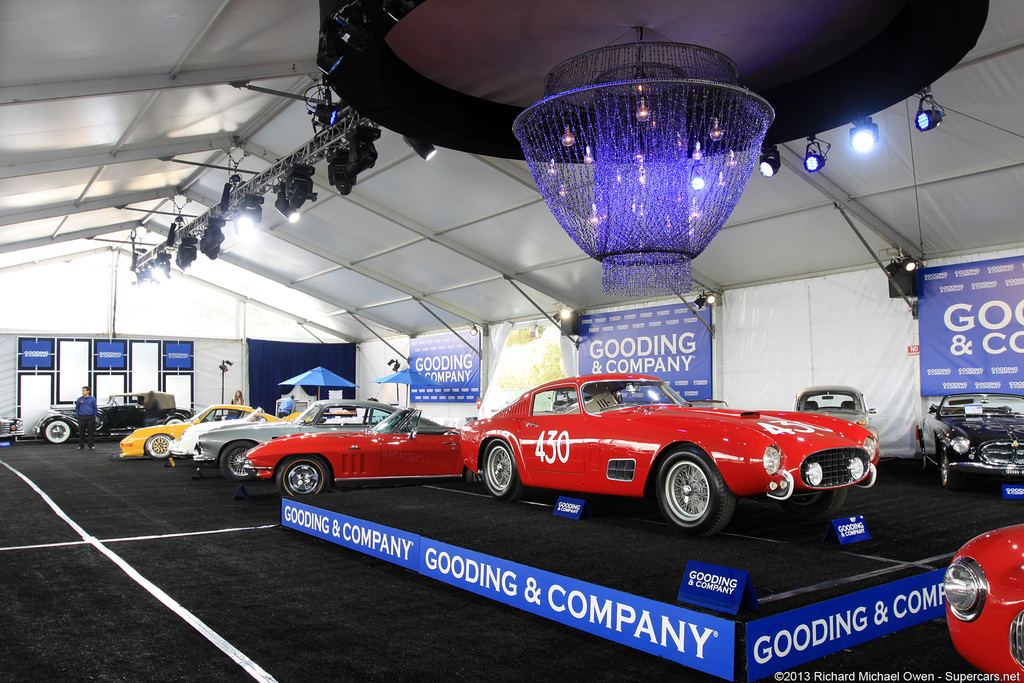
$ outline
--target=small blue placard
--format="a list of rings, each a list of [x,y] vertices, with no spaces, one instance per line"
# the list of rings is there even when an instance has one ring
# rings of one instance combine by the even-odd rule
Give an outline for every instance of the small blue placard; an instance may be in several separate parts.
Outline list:
[[[554,508],[554,515],[578,520],[583,516],[591,519],[592,516],[585,500],[577,499],[564,496],[560,496]]]
[[[11,447],[12,445],[10,441],[0,441],[0,448],[5,447]]]
[[[836,540],[842,545],[864,540],[871,539],[866,523],[862,515],[851,517],[833,520],[825,534],[823,541]]]
[[[676,600],[731,613],[735,615],[741,606],[747,609],[757,609],[759,605],[751,579],[746,571],[722,567],[691,560],[687,562],[684,578]]]
[[[1003,499],[1024,499],[1024,484],[1006,484],[1002,486],[1003,494]]]

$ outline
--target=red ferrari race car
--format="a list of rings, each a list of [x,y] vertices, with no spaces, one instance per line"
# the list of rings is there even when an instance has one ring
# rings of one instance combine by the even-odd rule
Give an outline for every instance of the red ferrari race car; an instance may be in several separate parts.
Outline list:
[[[460,477],[466,472],[461,456],[458,430],[448,428],[421,417],[421,411],[405,409],[393,413],[367,431],[304,433],[280,437],[254,447],[246,452],[243,464],[246,469],[253,470],[260,479],[276,478],[277,487],[282,496],[299,496],[326,492],[332,483],[378,480],[433,479]]]
[[[462,429],[462,450],[467,468],[480,473],[492,497],[508,502],[521,497],[525,486],[636,497],[654,492],[664,517],[689,534],[707,536],[722,530],[732,517],[737,497],[769,497],[800,518],[828,517],[843,504],[849,485],[872,486],[875,480],[879,444],[867,429],[844,420],[810,413],[693,408],[657,377],[634,375],[590,375],[549,382],[530,391],[491,418],[479,420]]]
[[[945,573],[944,584],[948,628],[954,645],[961,656],[983,672],[1002,675],[1002,680],[1020,680],[1024,670],[1024,567],[1021,562],[1024,546],[1024,525],[1016,525],[985,533],[969,541],[957,552]]]

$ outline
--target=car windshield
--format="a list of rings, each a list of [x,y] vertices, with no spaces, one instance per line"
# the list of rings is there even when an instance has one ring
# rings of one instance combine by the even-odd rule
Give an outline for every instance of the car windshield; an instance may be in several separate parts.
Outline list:
[[[663,382],[654,380],[604,380],[583,384],[582,389],[583,402],[588,413],[596,413],[625,408],[652,405],[687,405],[674,391]]]
[[[965,394],[961,395],[949,396],[942,401],[939,411],[939,416],[964,416],[1001,415],[1024,416],[1024,396],[1000,394]]]
[[[837,410],[852,411],[862,410],[861,403],[858,395],[846,391],[836,390],[832,391],[809,392],[801,396],[799,403],[798,410],[803,411],[833,411]]]
[[[291,420],[292,422],[300,424],[308,424],[314,421],[319,411],[320,407],[315,402],[299,415]]]

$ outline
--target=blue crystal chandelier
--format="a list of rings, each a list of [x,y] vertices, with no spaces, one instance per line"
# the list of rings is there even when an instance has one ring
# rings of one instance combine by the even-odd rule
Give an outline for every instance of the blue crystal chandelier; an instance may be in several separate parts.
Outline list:
[[[730,216],[759,157],[764,137],[775,113],[762,97],[738,85],[735,64],[723,54],[700,46],[642,41],[599,48],[564,61],[547,74],[544,98],[521,113],[512,126],[540,192],[557,221],[582,250],[602,263],[602,290],[611,295],[644,296],[687,293],[691,288],[691,261],[704,250]]]

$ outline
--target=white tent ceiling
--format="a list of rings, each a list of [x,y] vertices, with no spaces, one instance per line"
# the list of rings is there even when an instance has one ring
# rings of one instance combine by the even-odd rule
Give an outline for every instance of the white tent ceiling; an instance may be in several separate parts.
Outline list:
[[[161,241],[174,214],[198,215],[218,202],[228,171],[178,163],[180,160],[261,172],[314,135],[305,103],[230,85],[241,82],[301,96],[315,81],[319,9],[315,0],[249,0],[140,2],[7,0],[0,5],[0,268],[86,253],[128,238],[132,229],[150,247]],[[585,310],[622,302],[602,294],[600,264],[585,257],[557,225],[538,194],[525,163],[444,150],[425,163],[391,131],[377,142],[379,159],[345,198],[328,185],[324,164],[317,168],[318,202],[306,205],[301,222],[289,224],[266,202],[259,239],[243,244],[230,233],[216,262],[201,256],[186,274],[193,280],[278,309],[293,307],[318,325],[350,340],[416,334],[477,323],[531,318],[566,305]],[[783,171],[768,181],[755,173],[730,221],[694,264],[695,287],[722,290],[870,266],[876,254],[885,262],[898,246],[928,259],[1018,245],[1024,241],[1015,205],[1024,187],[1024,6],[1016,0],[993,0],[979,43],[957,67],[933,84],[933,95],[948,113],[940,128],[923,134],[912,127],[916,96],[875,114],[883,145],[865,157],[848,149],[848,126],[818,134],[833,145],[825,171],[810,177],[800,167],[805,140],[785,144]],[[867,248],[835,205],[840,205],[871,248]]]

